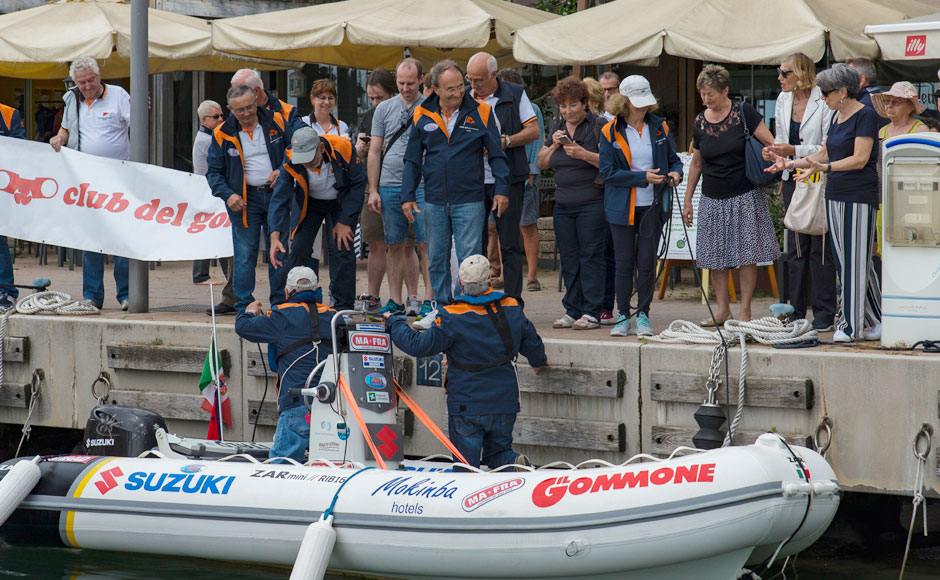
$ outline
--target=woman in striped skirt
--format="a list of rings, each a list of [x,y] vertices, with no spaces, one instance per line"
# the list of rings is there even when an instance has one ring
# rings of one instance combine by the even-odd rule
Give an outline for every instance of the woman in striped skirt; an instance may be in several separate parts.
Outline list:
[[[859,340],[879,340],[881,335],[881,289],[873,266],[872,255],[878,200],[877,152],[876,146],[880,121],[875,110],[856,101],[860,78],[855,70],[843,64],[837,64],[817,75],[817,82],[827,106],[835,112],[824,147],[817,153],[793,162],[777,156],[772,171],[799,169],[796,180],[808,179],[818,172],[829,172],[825,193],[830,240],[841,281],[841,308],[837,316],[833,341],[848,342]]]

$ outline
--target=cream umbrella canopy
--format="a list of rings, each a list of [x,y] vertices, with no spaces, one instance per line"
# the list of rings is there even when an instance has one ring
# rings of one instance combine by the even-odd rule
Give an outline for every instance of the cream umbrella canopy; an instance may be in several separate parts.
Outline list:
[[[865,24],[890,21],[933,12],[931,7],[908,0],[670,0],[649,3],[644,0],[618,0],[550,22],[531,26],[516,31],[513,56],[521,62],[544,64],[606,64],[656,57],[663,53],[700,60],[748,64],[773,64],[795,52],[803,52],[818,62],[824,56],[827,37],[837,59],[856,57],[876,58],[879,54],[877,44],[863,33]]]
[[[91,56],[98,59],[102,75],[107,78],[122,78],[130,75],[131,4],[118,0],[59,0],[49,4],[0,16],[0,76],[39,79],[60,79],[68,75],[68,62],[80,56]],[[149,9],[149,70],[151,74],[184,70],[233,71],[246,66],[265,69],[288,68],[286,63],[265,63],[218,53],[211,46],[211,28],[207,21],[175,13]]]
[[[337,2],[268,13],[224,19],[213,22],[213,47],[224,52],[253,57],[318,63],[369,69],[380,67],[393,68],[406,50],[427,65],[442,58],[452,58],[461,62],[482,49],[495,55],[503,65],[516,64],[511,58],[512,34],[518,28],[559,18],[554,14],[500,0],[346,0]]]

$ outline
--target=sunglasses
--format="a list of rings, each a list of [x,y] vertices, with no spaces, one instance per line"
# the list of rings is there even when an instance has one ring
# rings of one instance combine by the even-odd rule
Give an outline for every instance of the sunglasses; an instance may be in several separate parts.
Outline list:
[[[776,69],[778,78],[779,77],[783,76],[782,77],[786,78],[789,74],[795,74],[795,71],[782,69],[781,67],[777,67]]]
[[[223,116],[220,112],[220,114],[212,115],[208,115],[203,118],[221,119],[224,117]]]
[[[838,89],[831,88],[829,89],[821,89],[821,93],[824,98],[828,97],[830,93],[831,94]]]
[[[911,102],[907,99],[887,99],[883,102],[885,106],[891,105],[892,106],[899,106],[907,102]]]

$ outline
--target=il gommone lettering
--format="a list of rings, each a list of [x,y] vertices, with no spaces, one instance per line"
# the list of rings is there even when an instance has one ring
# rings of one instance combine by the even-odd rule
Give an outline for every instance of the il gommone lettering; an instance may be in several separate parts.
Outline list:
[[[687,466],[667,467],[658,469],[600,475],[592,477],[581,477],[573,479],[567,476],[547,479],[537,484],[533,490],[532,499],[535,506],[543,508],[554,506],[569,494],[573,496],[622,490],[629,488],[643,488],[652,485],[671,485],[689,483],[710,483],[714,481],[715,464],[696,464]]]

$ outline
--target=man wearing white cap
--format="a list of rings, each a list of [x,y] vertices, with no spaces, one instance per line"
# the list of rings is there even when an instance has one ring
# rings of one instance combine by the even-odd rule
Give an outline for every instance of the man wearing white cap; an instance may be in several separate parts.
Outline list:
[[[277,384],[279,417],[270,457],[288,457],[302,463],[309,439],[309,425],[306,408],[300,396],[290,395],[289,388],[302,388],[309,374],[317,364],[330,354],[331,320],[335,310],[321,304],[322,295],[317,276],[310,267],[298,266],[289,270],[285,287],[287,301],[262,314],[261,301],[252,302],[236,317],[235,329],[238,336],[253,342],[269,342],[268,356],[272,371],[279,373]],[[320,379],[317,375],[313,380],[314,384]]]
[[[478,467],[483,463],[491,468],[514,463],[527,466],[528,460],[511,449],[512,433],[516,415],[520,411],[518,386],[513,363],[521,352],[536,372],[549,363],[541,340],[516,299],[492,290],[489,276],[490,263],[483,255],[471,255],[460,264],[459,282],[464,293],[441,310],[428,331],[421,332],[411,329],[404,316],[385,314],[386,323],[393,341],[403,352],[416,357],[430,356],[442,352],[447,355],[448,367],[446,378],[449,438],[471,466]]]

